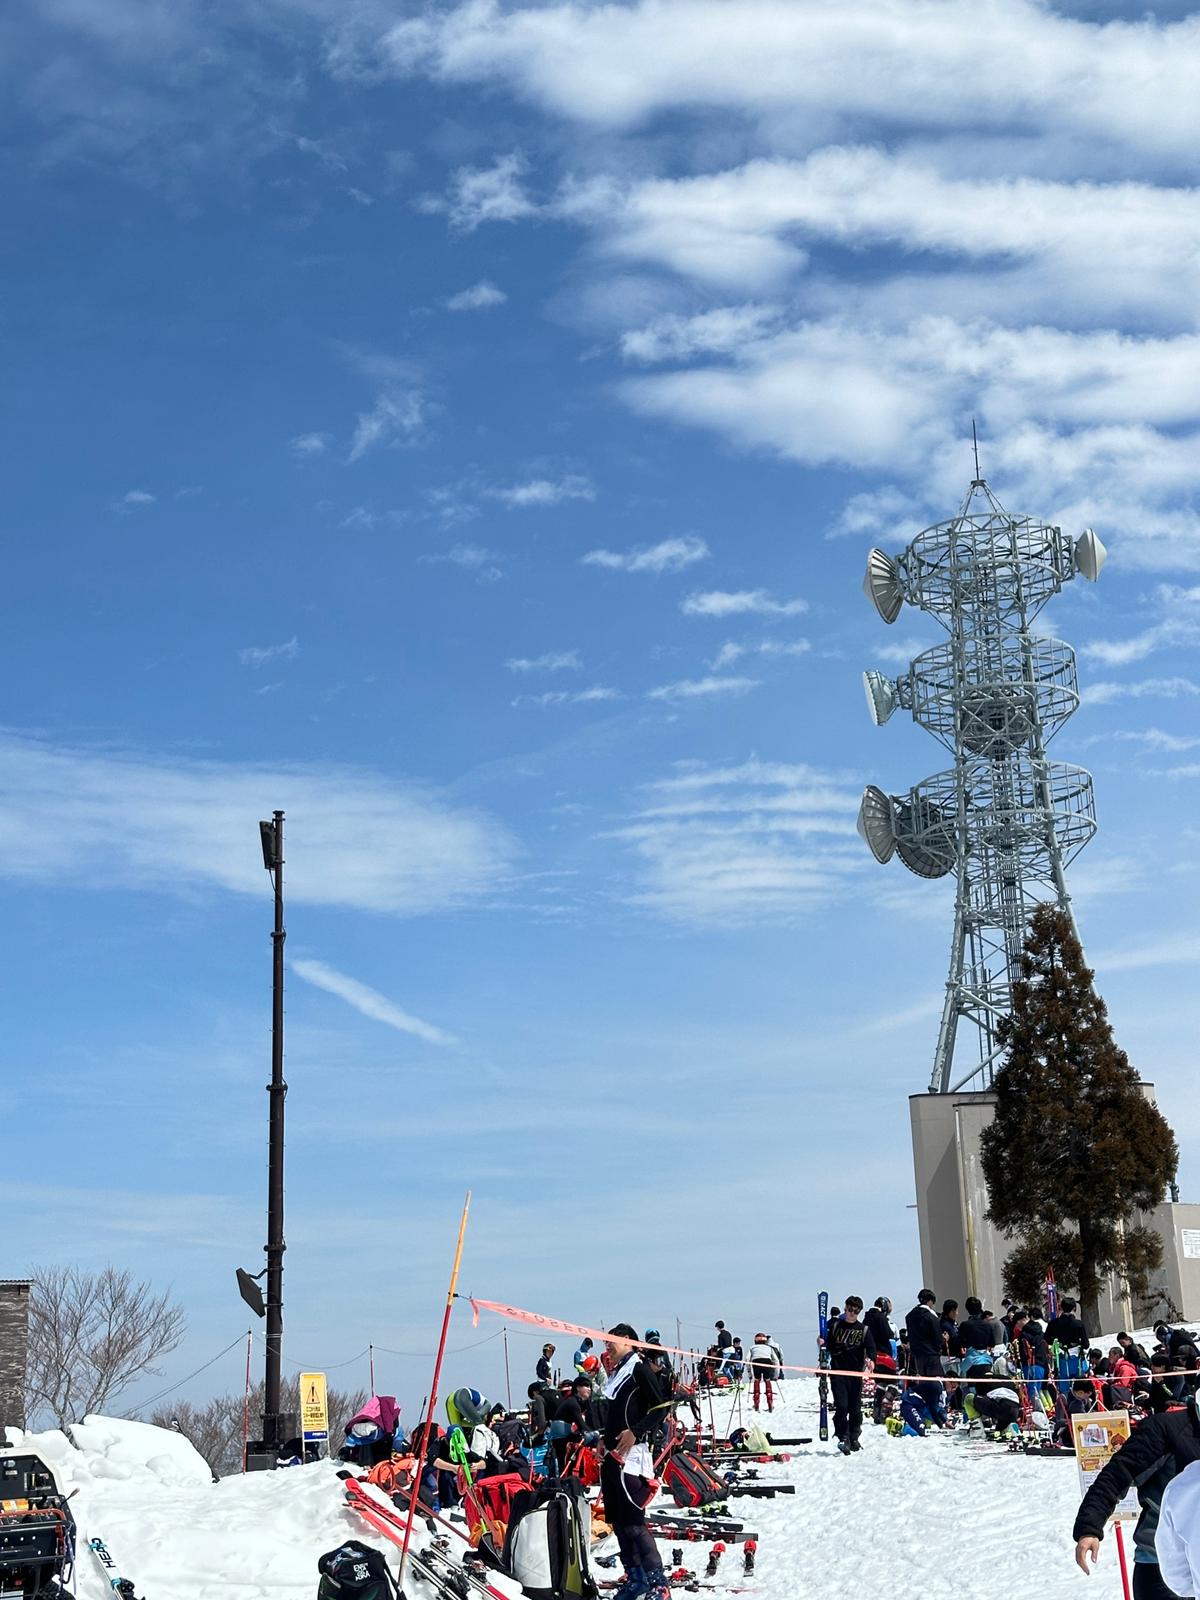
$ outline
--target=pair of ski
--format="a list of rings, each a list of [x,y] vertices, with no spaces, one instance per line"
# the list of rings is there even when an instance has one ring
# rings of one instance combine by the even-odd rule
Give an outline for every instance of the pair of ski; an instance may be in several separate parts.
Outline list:
[[[88,1545],[102,1569],[112,1591],[123,1600],[136,1600],[134,1583],[121,1574],[104,1540],[98,1536],[88,1539]]]
[[[440,1594],[453,1596],[457,1600],[470,1600],[471,1595],[483,1595],[492,1600],[510,1600],[506,1594],[487,1580],[480,1571],[468,1566],[455,1564],[446,1553],[435,1545],[419,1550],[410,1545],[407,1560],[415,1575],[437,1589]],[[346,1501],[375,1531],[403,1549],[406,1519],[380,1503],[355,1479],[348,1478],[344,1480]]]
[[[829,1386],[827,1370],[831,1365],[831,1356],[825,1344],[829,1329],[828,1322],[829,1296],[827,1290],[818,1294],[818,1322],[819,1336],[818,1365],[821,1370],[818,1379],[819,1419],[818,1435],[821,1442],[829,1442]]]

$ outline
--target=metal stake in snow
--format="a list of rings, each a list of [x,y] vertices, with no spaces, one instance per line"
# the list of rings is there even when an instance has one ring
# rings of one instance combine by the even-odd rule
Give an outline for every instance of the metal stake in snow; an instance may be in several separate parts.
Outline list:
[[[418,1498],[421,1474],[428,1453],[426,1447],[436,1408],[440,1375],[460,1267],[472,1193],[468,1191],[465,1198],[439,1342],[431,1385],[425,1432],[422,1436],[421,1445],[415,1456],[408,1497],[408,1512],[405,1526],[397,1585],[402,1588],[408,1550]]]

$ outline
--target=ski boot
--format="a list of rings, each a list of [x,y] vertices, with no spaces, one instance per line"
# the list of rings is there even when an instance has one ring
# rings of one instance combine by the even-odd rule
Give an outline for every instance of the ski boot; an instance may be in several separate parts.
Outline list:
[[[649,1587],[648,1575],[644,1569],[638,1566],[633,1566],[629,1570],[624,1579],[612,1593],[610,1600],[639,1600],[646,1595]]]
[[[669,1580],[662,1566],[645,1570],[644,1576],[647,1586],[640,1594],[640,1600],[671,1600],[671,1590]]]

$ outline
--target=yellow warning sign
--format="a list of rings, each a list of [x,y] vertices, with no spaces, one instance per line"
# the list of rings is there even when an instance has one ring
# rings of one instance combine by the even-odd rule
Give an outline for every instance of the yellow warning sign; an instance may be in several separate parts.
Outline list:
[[[328,1412],[326,1375],[322,1373],[302,1373],[299,1379],[302,1438],[307,1442],[326,1440],[328,1436]]]

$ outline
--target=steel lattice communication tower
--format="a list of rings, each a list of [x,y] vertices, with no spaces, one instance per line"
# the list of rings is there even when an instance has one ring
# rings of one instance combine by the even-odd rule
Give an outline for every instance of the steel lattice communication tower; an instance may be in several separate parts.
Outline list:
[[[896,854],[913,873],[931,879],[954,873],[957,883],[950,967],[930,1089],[935,1094],[990,1086],[999,1049],[995,1027],[1010,1010],[1011,987],[1034,905],[1050,900],[1072,917],[1064,869],[1096,831],[1091,776],[1080,767],[1048,761],[1045,747],[1079,705],[1074,651],[1065,643],[1030,632],[1044,604],[1077,574],[1095,581],[1105,560],[1105,548],[1090,528],[1073,541],[1060,528],[1007,513],[981,477],[976,477],[956,518],[922,530],[896,558],[872,549],[863,588],[886,623],[894,623],[905,602],[936,617],[949,639],[920,654],[896,680],[874,671],[864,674],[869,710],[879,726],[901,707],[951,751],[955,764],[896,797],[868,785],[859,811],[858,830],[881,864]],[[969,1044],[958,1024],[971,1023]]]

